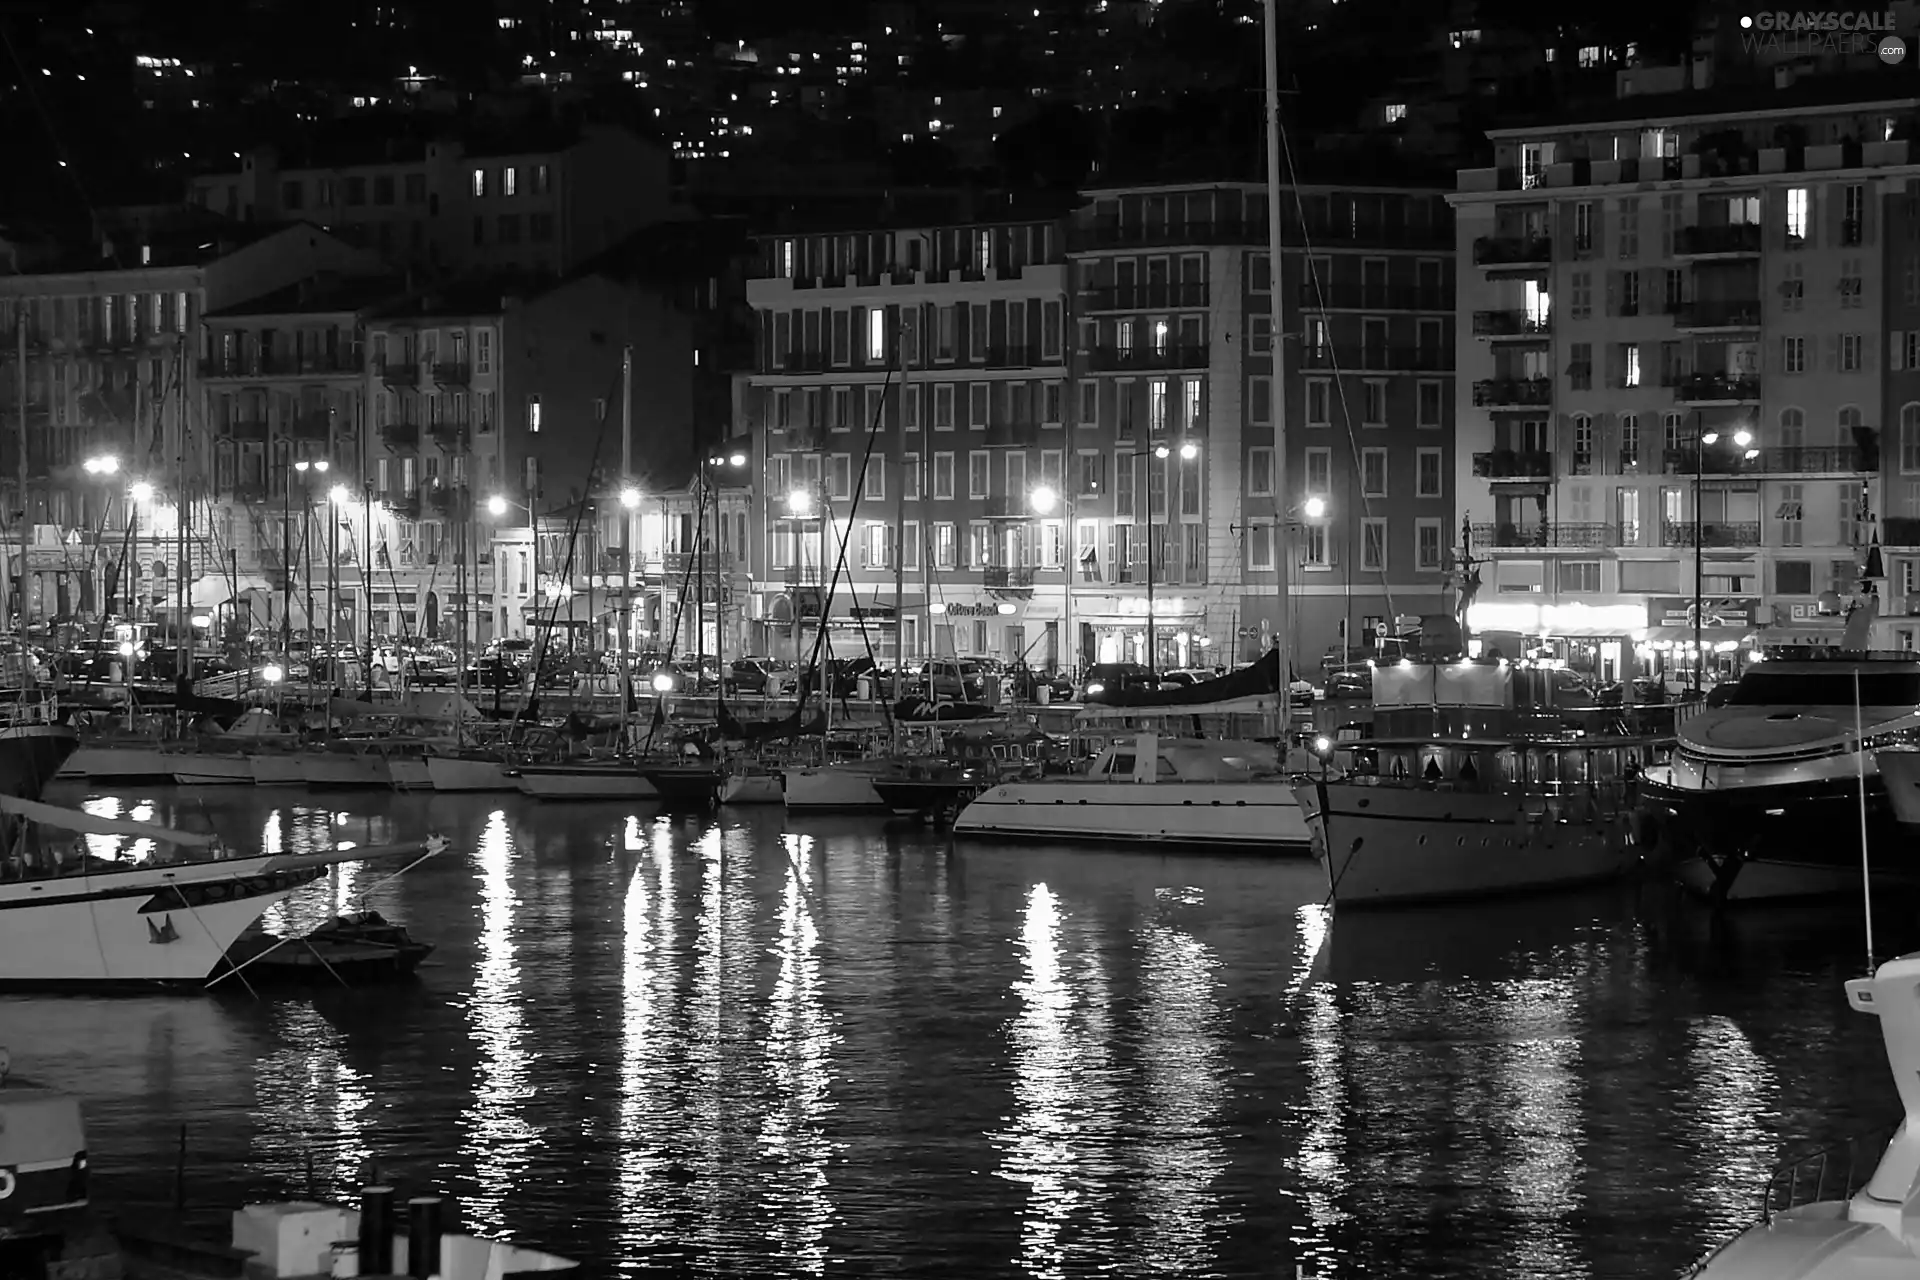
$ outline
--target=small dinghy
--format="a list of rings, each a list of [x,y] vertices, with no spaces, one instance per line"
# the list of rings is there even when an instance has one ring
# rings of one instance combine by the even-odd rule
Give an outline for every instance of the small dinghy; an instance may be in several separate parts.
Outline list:
[[[410,977],[435,946],[415,940],[405,928],[388,922],[378,911],[368,910],[339,916],[307,934],[279,939],[261,932],[241,938],[228,952],[220,976],[238,975],[248,986],[334,984],[350,987],[401,980]]]

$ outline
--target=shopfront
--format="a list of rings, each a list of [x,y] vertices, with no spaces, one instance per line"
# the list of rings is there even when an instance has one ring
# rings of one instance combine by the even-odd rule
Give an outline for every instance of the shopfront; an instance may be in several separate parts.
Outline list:
[[[1703,597],[1697,616],[1693,597],[1649,597],[1646,635],[1639,648],[1644,671],[1674,684],[1692,681],[1697,668],[1704,685],[1735,678],[1744,670],[1748,650],[1760,621],[1761,603],[1757,597]]]
[[[1604,685],[1632,678],[1635,674],[1636,642],[1645,637],[1646,607],[1639,603],[1568,603],[1543,605],[1502,601],[1477,603],[1468,611],[1469,656],[1495,656],[1566,668]]]
[[[1093,662],[1131,662],[1148,664],[1148,604],[1143,596],[1076,594],[1074,605],[1085,651]],[[1192,667],[1210,667],[1231,661],[1229,653],[1214,654],[1215,640],[1209,630],[1209,616],[1205,601],[1177,595],[1157,597],[1152,604],[1152,627],[1157,651],[1151,664],[1159,672]]]

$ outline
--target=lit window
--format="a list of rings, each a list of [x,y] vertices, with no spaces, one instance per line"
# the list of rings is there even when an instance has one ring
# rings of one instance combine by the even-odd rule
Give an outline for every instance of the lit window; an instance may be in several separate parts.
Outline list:
[[[1787,234],[1790,240],[1805,241],[1808,233],[1810,205],[1810,194],[1807,188],[1788,189],[1786,207]]]
[[[484,198],[487,193],[486,171],[476,167],[472,172],[472,194],[474,198]]]
[[[527,421],[530,434],[539,434],[541,427],[541,402],[538,394],[529,394],[527,402]]]
[[[501,192],[503,196],[510,197],[515,196],[517,191],[517,168],[508,165],[501,170]]]
[[[1387,104],[1384,109],[1385,123],[1390,124],[1400,123],[1406,120],[1408,111],[1407,104],[1403,103]]]
[[[883,308],[875,307],[868,310],[868,360],[873,361],[884,361],[886,357],[886,314]]]

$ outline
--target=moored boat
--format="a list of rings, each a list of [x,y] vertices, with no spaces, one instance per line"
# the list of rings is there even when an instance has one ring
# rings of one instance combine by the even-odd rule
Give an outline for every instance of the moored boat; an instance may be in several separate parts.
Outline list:
[[[437,792],[479,792],[512,791],[518,789],[505,760],[501,756],[474,752],[430,753],[425,760],[431,788]]]
[[[158,742],[125,743],[90,741],[81,745],[76,737],[76,747],[55,774],[60,778],[80,780],[101,784],[171,784],[174,780],[177,752]]]
[[[1504,661],[1403,661],[1373,670],[1372,737],[1324,741],[1325,769],[1295,781],[1294,791],[1327,868],[1331,898],[1342,907],[1475,898],[1569,886],[1622,876],[1650,850],[1635,840],[1635,778],[1667,749],[1666,708],[1566,708],[1555,706],[1546,671],[1517,672]]]
[[[253,782],[257,785],[278,786],[306,786],[305,761],[300,753],[290,752],[260,752],[247,757]]]
[[[737,766],[729,772],[719,798],[722,805],[778,805],[784,803],[784,779],[781,771],[768,767],[748,766],[743,768]]]
[[[716,805],[727,779],[726,771],[716,764],[707,763],[642,764],[640,774],[655,790],[657,797],[664,807],[705,809]]]
[[[353,986],[392,981],[411,976],[435,947],[415,939],[404,927],[390,923],[378,912],[370,910],[339,916],[306,934],[278,939],[259,931],[257,925],[229,948],[210,985],[232,978],[252,987],[265,984]]]
[[[194,751],[177,753],[173,758],[174,767],[172,781],[181,786],[210,786],[253,785],[255,780],[250,756],[239,752]]]
[[[373,741],[336,742],[325,749],[302,753],[302,766],[306,785],[311,788],[340,790],[386,788],[392,784],[386,756]]]
[[[1030,778],[994,784],[969,802],[953,823],[955,834],[1031,840],[1140,844],[1275,856],[1308,856],[1312,850],[1309,832],[1275,748],[1262,743],[1173,738],[1143,732],[1105,750],[1081,773]]]
[[[874,778],[894,773],[899,765],[891,759],[867,759],[813,766],[797,766],[786,769],[782,782],[782,797],[788,812],[847,813],[881,813],[891,811],[872,783]]]
[[[659,794],[652,784],[640,774],[636,762],[630,759],[612,759],[523,765],[512,771],[512,777],[521,792],[542,800],[639,800],[656,798]]]

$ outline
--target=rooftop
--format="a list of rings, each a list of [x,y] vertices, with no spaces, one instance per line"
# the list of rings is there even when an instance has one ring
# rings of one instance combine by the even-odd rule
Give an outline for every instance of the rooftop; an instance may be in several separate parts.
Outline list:
[[[1895,114],[1910,113],[1920,107],[1920,99],[1909,95],[1916,84],[1912,76],[1890,67],[1885,72],[1803,80],[1781,89],[1766,85],[1731,85],[1661,94],[1634,95],[1555,114],[1554,118],[1487,130],[1489,139],[1509,139],[1563,133],[1580,127],[1630,123],[1654,125],[1685,121],[1743,123],[1758,117],[1787,116],[1811,111],[1872,110]]]
[[[345,276],[324,274],[206,315],[207,320],[232,319],[261,316],[351,314],[379,306],[382,301],[404,294],[406,281],[389,276]]]
[[[436,283],[428,288],[401,293],[378,307],[374,318],[391,323],[433,319],[499,315],[506,310],[510,302],[526,296],[529,291],[525,278],[517,274],[500,273]]]
[[[202,226],[156,229],[145,235],[131,232],[110,236],[98,243],[62,241],[29,226],[0,227],[0,275],[42,275],[92,273],[127,270],[149,270],[205,266],[253,244],[302,228],[319,236],[327,233],[307,222],[249,224],[223,221]]]

